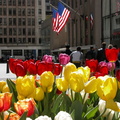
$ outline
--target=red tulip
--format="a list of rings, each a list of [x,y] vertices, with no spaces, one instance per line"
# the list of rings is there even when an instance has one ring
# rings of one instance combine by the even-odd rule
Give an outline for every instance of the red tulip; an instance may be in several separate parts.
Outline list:
[[[44,55],[42,60],[46,62],[52,62],[52,56],[50,55]]]
[[[4,116],[4,120],[20,120],[20,116],[18,114],[14,113],[10,113]]]
[[[104,74],[99,72],[95,72],[94,75],[97,79],[99,76],[104,76]]]
[[[65,65],[69,62],[70,62],[70,56],[66,54],[63,53],[59,54],[59,58],[58,56],[59,62],[60,64]]]
[[[5,92],[7,93],[0,93],[0,112],[3,112],[9,109],[11,105],[12,97],[12,93]]]
[[[91,72],[96,72],[98,64],[98,60],[90,59],[91,60],[86,59],[85,63],[87,67],[88,66],[89,67]]]
[[[96,70],[104,75],[108,75],[108,67],[106,66],[98,66],[98,70]]]
[[[55,63],[54,65],[54,69],[53,74],[55,75],[59,75],[62,71],[62,65],[58,64],[60,63]]]
[[[119,50],[115,48],[111,48],[113,49],[106,49],[105,51],[106,57],[109,62],[113,62],[117,61],[118,57]]]
[[[16,76],[24,76],[28,73],[27,72],[23,65],[22,65],[18,63],[15,67],[15,72]]]
[[[120,70],[119,68],[116,72],[116,77],[119,82],[120,80]]]
[[[47,71],[47,67],[45,62],[43,61],[39,63],[37,67],[37,71],[38,75],[40,75],[45,71]]]
[[[29,99],[20,100],[16,103],[14,103],[15,111],[16,109],[17,114],[21,116],[24,112],[28,112],[27,115],[28,117],[32,115],[33,115],[33,114],[35,110],[35,102],[33,98]]]
[[[31,62],[30,64],[29,62],[29,65],[27,69],[28,74],[35,75],[37,74],[37,68],[35,63]]]

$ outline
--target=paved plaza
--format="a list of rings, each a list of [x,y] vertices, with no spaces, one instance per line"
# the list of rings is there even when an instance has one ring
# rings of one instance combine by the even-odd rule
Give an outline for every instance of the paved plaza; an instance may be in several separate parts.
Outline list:
[[[7,69],[7,63],[0,63],[0,80],[6,80],[7,78],[14,79],[16,78],[16,75],[12,73],[11,72],[11,71]]]

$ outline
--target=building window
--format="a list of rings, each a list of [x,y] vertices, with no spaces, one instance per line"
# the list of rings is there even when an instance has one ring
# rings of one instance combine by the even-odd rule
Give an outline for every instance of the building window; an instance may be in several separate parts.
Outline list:
[[[7,43],[7,38],[4,38],[4,43]]]
[[[8,0],[8,5],[12,5],[12,1],[10,0]]]
[[[32,26],[36,25],[35,24],[35,20],[36,19],[32,18]]]
[[[25,9],[22,9],[22,15],[25,16],[26,14],[25,13]]]
[[[22,5],[25,6],[25,0],[22,0]]]
[[[2,18],[0,18],[0,27],[2,24]]]
[[[23,43],[26,43],[26,38],[23,38]]]
[[[31,26],[31,18],[28,18],[28,26]]]
[[[27,0],[27,5],[30,6],[31,0]]]
[[[18,6],[21,6],[21,0],[18,0]]]
[[[22,56],[22,50],[13,50],[13,56]]]
[[[38,14],[41,14],[41,9],[39,9],[38,12]]]
[[[32,31],[32,35],[35,35],[35,29],[33,27]]]
[[[32,38],[32,43],[35,43],[35,38]]]
[[[41,0],[38,0],[38,5],[41,5]]]
[[[2,5],[2,0],[0,0],[0,5]]]
[[[9,11],[9,15],[12,15],[12,9],[10,7]]]
[[[13,35],[16,35],[17,33],[16,28],[13,28]]]
[[[12,25],[12,18],[9,18],[9,25]]]
[[[28,35],[31,35],[31,30],[32,29],[28,28]]]
[[[0,38],[0,43],[2,43],[2,38]]]
[[[18,15],[21,16],[21,8],[18,8]]]
[[[0,15],[2,15],[2,8],[0,8]]]
[[[17,9],[13,8],[13,16],[16,16],[16,10]]]
[[[15,7],[16,3],[16,0],[13,0],[13,4]]]
[[[32,10],[32,16],[36,15],[35,14],[35,10],[33,8]]]
[[[21,28],[19,28],[18,31],[18,35],[22,35],[21,32]]]
[[[26,30],[27,29],[23,28],[23,35],[26,35]]]
[[[3,5],[6,5],[6,0],[3,0]]]
[[[7,13],[7,9],[5,8],[3,8],[3,15],[6,15]]]
[[[3,18],[3,21],[4,25],[7,25],[7,18]]]
[[[7,35],[7,28],[4,28],[4,35]]]
[[[13,25],[16,25],[16,18],[13,18]]]
[[[31,43],[31,38],[28,38],[28,43]]]
[[[31,9],[28,9],[28,16],[32,15],[31,14]]]
[[[0,28],[0,35],[2,35],[2,28]]]
[[[26,25],[26,21],[24,17],[22,20],[22,25]]]
[[[35,4],[35,0],[32,0],[32,6],[36,5]]]
[[[9,28],[9,35],[12,35],[12,28]]]
[[[21,25],[21,18],[18,18],[18,25]]]
[[[12,38],[9,38],[9,43],[12,43]]]

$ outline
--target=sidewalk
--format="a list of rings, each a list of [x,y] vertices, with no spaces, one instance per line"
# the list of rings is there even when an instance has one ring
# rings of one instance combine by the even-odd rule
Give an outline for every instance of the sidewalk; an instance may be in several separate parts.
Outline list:
[[[10,79],[15,79],[16,77],[16,75],[12,73],[11,73],[10,69],[8,74],[7,72],[7,63],[0,63],[0,80],[6,80],[7,78]]]

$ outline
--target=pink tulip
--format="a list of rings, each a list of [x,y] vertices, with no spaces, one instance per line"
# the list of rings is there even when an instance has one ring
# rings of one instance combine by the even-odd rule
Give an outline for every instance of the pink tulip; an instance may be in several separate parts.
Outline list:
[[[109,71],[114,70],[116,66],[114,62],[108,62],[107,65]]]
[[[64,53],[63,53],[59,54],[59,55],[58,59],[60,64],[62,65],[66,65],[70,60],[70,56]]]
[[[42,60],[46,62],[52,62],[52,56],[50,55],[44,55]]]

